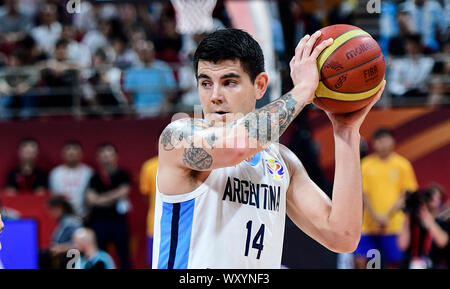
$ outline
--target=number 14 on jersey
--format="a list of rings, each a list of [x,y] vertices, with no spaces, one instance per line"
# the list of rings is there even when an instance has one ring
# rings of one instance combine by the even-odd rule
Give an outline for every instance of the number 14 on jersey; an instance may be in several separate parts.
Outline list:
[[[258,250],[256,259],[260,259],[261,253],[263,249],[264,245],[263,246],[265,225],[263,224],[262,223],[259,229],[255,235],[254,235],[252,244],[252,248]],[[249,251],[250,241],[252,238],[252,222],[253,224],[252,220],[248,221],[246,225],[247,233],[245,250],[244,255],[248,257]]]

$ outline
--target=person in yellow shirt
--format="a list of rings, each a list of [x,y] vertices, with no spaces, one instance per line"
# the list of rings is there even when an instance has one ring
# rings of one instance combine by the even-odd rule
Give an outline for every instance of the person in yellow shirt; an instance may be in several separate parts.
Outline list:
[[[361,163],[364,207],[362,233],[359,245],[354,253],[355,257],[355,268],[360,269],[366,268],[368,250],[377,249],[380,253],[381,259],[387,268],[399,268],[403,255],[397,244],[397,237],[401,231],[404,218],[404,214],[402,210],[404,203],[404,196],[406,191],[415,192],[418,188],[417,180],[412,165],[408,160],[394,152],[395,142],[393,132],[388,129],[382,128],[376,131],[373,136],[373,141],[374,153],[362,159]]]
[[[151,269],[152,256],[153,240],[154,211],[155,209],[156,183],[156,176],[158,165],[158,157],[153,157],[145,162],[142,166],[140,174],[140,190],[142,194],[146,196],[149,204],[148,212],[147,217],[147,245],[148,259],[148,263]]]

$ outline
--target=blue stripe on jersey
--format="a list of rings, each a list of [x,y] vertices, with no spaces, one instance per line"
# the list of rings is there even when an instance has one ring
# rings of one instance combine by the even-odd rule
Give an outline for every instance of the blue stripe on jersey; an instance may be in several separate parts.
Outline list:
[[[181,203],[169,203],[163,202],[163,210],[161,219],[160,240],[160,249],[159,254],[158,269],[186,269],[188,265],[190,243],[194,210],[195,204],[195,199]]]
[[[180,203],[174,203],[172,209],[171,233],[170,236],[170,246],[168,263],[167,268],[169,269],[173,269],[174,267],[175,260],[177,247],[178,243],[179,227],[178,228],[180,217]]]
[[[160,224],[160,245],[159,252],[158,269],[167,269],[168,261],[169,257],[170,243],[172,216],[172,212],[173,204],[163,202],[162,207],[162,214]]]
[[[178,240],[178,245],[176,251],[176,256],[174,266],[174,268],[183,269],[187,269],[189,257],[189,252],[193,220],[195,203],[195,199],[181,203],[179,224],[178,229],[179,227]]]
[[[258,164],[261,159],[261,152],[258,152],[258,153],[254,155],[252,159],[248,162],[251,166],[256,166]]]

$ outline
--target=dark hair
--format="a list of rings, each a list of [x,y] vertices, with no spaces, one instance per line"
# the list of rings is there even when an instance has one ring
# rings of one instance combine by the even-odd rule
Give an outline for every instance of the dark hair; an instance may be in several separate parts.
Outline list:
[[[67,47],[69,43],[68,41],[64,39],[60,39],[60,41],[59,39],[55,45],[55,48],[57,48],[61,46]]]
[[[97,153],[106,148],[111,147],[113,148],[115,152],[117,152],[117,148],[111,143],[107,142],[103,142],[105,143],[102,143],[98,145],[97,145],[96,149]]]
[[[253,83],[257,75],[264,71],[264,58],[262,50],[258,42],[254,39],[246,32],[239,29],[229,28],[215,31],[204,38],[199,44],[194,55],[194,69],[196,77],[198,76],[198,64],[199,60],[213,61],[215,63],[221,60],[232,60],[239,59],[244,71],[249,74],[251,80]]]
[[[394,138],[394,134],[392,130],[387,128],[380,128],[376,130],[373,135],[373,139],[377,139],[382,137],[385,136],[389,136],[393,138]]]
[[[55,208],[53,207],[58,207],[62,208],[63,212],[63,215],[72,214],[70,215],[74,214],[74,210],[72,206],[68,200],[63,196],[57,196],[50,198],[48,201],[48,207]]]
[[[64,148],[68,147],[69,146],[74,146],[78,147],[82,149],[82,146],[80,142],[76,140],[68,140],[64,142],[63,147]]]
[[[432,183],[428,188],[429,191],[433,193],[436,192],[438,192],[440,195],[443,200],[445,196],[446,195],[444,189],[440,185],[436,183]]]
[[[20,140],[19,145],[19,147],[21,147],[26,144],[31,143],[33,143],[37,145],[38,147],[39,145],[39,144],[37,140],[33,138],[29,137],[27,138],[23,138],[25,139]]]
[[[107,57],[105,50],[102,48],[100,48],[96,50],[94,54],[94,55],[99,57],[103,59],[101,60],[105,60],[104,61],[108,58]]]

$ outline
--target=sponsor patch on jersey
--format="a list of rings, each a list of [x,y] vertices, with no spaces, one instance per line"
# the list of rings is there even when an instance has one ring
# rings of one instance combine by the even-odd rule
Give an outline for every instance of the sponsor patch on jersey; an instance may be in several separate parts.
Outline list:
[[[278,180],[278,181],[283,179],[284,177],[285,172],[284,168],[281,163],[278,160],[271,158],[267,159],[265,159],[265,163],[268,171],[273,178],[273,179]]]

